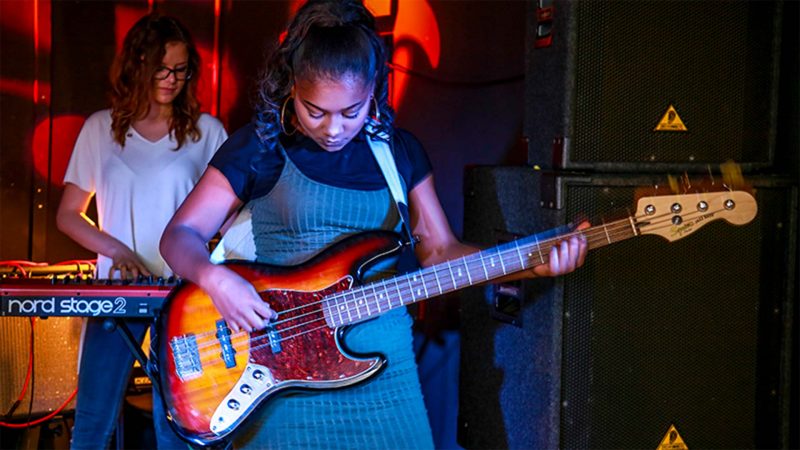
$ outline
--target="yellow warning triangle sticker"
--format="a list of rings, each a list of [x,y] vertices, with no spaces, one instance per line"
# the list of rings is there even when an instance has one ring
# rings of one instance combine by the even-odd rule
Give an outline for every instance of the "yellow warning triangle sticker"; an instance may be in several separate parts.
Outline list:
[[[669,106],[664,115],[657,125],[653,131],[688,131],[686,127],[677,113],[673,105],[669,105]]]
[[[688,450],[688,448],[680,435],[674,425],[671,425],[669,429],[663,439],[659,445],[655,450]]]

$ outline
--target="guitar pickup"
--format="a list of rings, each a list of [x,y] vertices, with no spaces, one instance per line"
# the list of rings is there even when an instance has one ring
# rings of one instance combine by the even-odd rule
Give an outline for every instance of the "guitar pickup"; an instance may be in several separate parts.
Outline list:
[[[231,331],[224,320],[218,320],[216,323],[216,330],[217,328],[216,336],[220,344],[221,349],[220,356],[225,364],[226,368],[231,368],[236,366],[235,356],[236,352],[232,344],[230,336],[231,335]]]
[[[280,336],[276,329],[271,325],[266,329],[266,331],[271,349],[274,354],[281,353],[282,349],[280,342],[281,342]]]

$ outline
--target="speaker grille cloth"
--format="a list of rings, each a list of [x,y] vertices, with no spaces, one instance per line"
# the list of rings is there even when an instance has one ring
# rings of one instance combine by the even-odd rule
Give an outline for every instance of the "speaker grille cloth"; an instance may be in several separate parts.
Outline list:
[[[768,2],[738,2],[723,1],[701,2],[587,2],[578,2],[576,15],[575,94],[574,121],[570,160],[577,163],[606,162],[714,163],[732,159],[739,162],[768,163],[770,159],[772,91],[773,87],[773,28],[775,5]],[[674,107],[689,132],[653,132],[670,104]]]
[[[760,408],[757,391],[762,383],[768,392],[770,379],[758,379],[760,351],[774,351],[767,336],[781,331],[780,321],[772,312],[780,309],[782,255],[788,239],[780,240],[787,233],[785,193],[776,189],[761,189],[758,196],[759,216],[747,226],[735,227],[721,221],[710,223],[689,236],[669,244],[657,236],[645,236],[600,249],[590,254],[585,267],[565,279],[565,301],[562,393],[564,401],[562,413],[562,448],[656,448],[672,423],[690,448],[751,448],[759,443],[756,429]],[[597,205],[627,205],[634,196],[631,187],[569,187],[567,216],[597,212]]]

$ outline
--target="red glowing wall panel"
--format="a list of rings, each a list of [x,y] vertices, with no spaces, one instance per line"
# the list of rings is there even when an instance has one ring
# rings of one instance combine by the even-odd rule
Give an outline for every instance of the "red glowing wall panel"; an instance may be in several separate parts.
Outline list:
[[[25,150],[30,138],[29,132],[34,122],[33,83],[35,59],[33,37],[34,21],[33,4],[13,2],[0,2],[0,41],[2,48],[0,55],[0,112],[2,119],[0,130],[0,218],[0,259],[10,259],[27,258],[30,235],[29,219],[31,204],[31,154]]]

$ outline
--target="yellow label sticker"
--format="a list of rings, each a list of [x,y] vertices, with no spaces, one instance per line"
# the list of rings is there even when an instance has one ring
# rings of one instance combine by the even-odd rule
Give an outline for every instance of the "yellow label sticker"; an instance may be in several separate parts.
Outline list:
[[[655,450],[688,450],[688,448],[674,425],[671,425],[669,429],[663,439],[659,445]]]
[[[669,106],[662,118],[654,129],[653,131],[688,131],[686,127],[677,113],[673,105],[669,105]]]
[[[147,386],[151,384],[151,381],[149,377],[145,376],[141,377],[135,377],[133,378],[134,384],[134,386]]]

